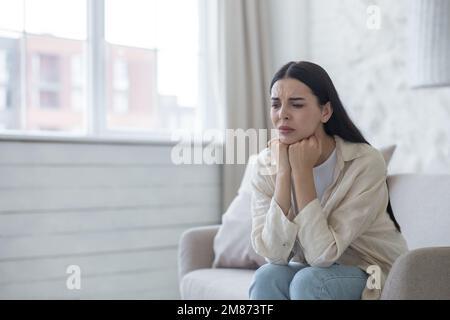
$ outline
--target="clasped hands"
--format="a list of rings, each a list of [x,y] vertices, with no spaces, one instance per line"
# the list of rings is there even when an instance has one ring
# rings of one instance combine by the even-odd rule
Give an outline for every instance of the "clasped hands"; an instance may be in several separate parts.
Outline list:
[[[275,160],[277,173],[292,171],[294,174],[299,173],[313,169],[322,153],[322,145],[320,140],[314,134],[308,137],[291,144],[286,144],[282,142],[277,138],[270,140],[268,145],[271,149],[272,160]]]

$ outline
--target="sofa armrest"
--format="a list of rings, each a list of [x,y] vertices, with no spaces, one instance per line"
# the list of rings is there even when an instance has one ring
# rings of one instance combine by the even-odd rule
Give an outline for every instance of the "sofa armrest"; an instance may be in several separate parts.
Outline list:
[[[428,247],[414,250],[401,255],[394,263],[389,273],[384,286],[381,298],[385,300],[428,299],[450,299],[450,247]]]
[[[197,227],[186,230],[180,237],[178,253],[178,270],[179,280],[181,280],[185,274],[196,269],[207,268],[211,268],[214,258],[214,253],[213,246],[214,238],[219,229],[220,225],[212,225],[208,226]]]

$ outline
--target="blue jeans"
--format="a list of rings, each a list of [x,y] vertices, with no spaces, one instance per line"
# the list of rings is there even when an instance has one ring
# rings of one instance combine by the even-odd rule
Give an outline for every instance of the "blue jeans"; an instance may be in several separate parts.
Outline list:
[[[250,299],[264,300],[319,300],[323,299],[354,300],[360,299],[369,275],[358,267],[340,265],[336,263],[329,267],[313,267],[294,262],[290,262],[288,265],[266,264],[257,269],[253,277],[249,290],[249,295]]]

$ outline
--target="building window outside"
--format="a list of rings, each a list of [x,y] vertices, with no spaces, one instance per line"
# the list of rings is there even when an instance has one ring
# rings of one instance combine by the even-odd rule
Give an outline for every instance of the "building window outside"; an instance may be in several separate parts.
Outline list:
[[[123,59],[117,59],[114,61],[113,84],[113,101],[112,103],[114,112],[118,114],[126,114],[129,110],[129,78],[127,61]]]
[[[0,50],[0,111],[7,110],[5,109],[10,108],[10,103],[11,103],[10,99],[9,78],[9,73],[7,61],[7,51],[5,50]]]
[[[84,62],[81,54],[73,54],[71,58],[71,67],[70,71],[71,79],[71,107],[73,111],[78,112],[83,112],[85,103],[84,99],[85,95],[83,83],[86,80]]]
[[[40,108],[46,108],[55,109],[60,107],[60,96],[61,92],[60,73],[60,59],[57,55],[37,54],[33,56],[32,65],[33,82],[34,96],[33,104]]]

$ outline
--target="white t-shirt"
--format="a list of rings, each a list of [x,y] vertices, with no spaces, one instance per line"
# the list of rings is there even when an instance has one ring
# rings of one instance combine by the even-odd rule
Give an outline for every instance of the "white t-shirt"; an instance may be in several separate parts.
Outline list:
[[[320,202],[326,189],[333,181],[333,176],[334,170],[336,163],[336,147],[333,151],[327,160],[318,166],[313,168],[313,173],[315,185],[317,195],[317,199],[318,198]]]
[[[337,160],[336,155],[336,147],[326,161],[320,165],[313,168],[313,174],[315,187],[316,189],[317,199],[321,202],[324,193],[327,188],[333,181],[334,168],[335,168]],[[296,214],[298,213],[298,205],[295,199],[295,187],[293,182],[293,178],[291,176],[291,202],[293,209]]]

